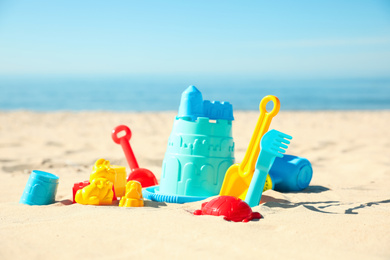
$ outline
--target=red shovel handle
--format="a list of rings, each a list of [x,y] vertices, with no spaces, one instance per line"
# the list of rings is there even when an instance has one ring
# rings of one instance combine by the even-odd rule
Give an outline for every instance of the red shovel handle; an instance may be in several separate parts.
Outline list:
[[[131,131],[127,126],[123,125],[118,125],[120,126],[115,127],[112,132],[112,138],[114,142],[121,145],[123,150],[125,154],[125,156],[130,168],[130,171],[133,171],[139,167],[131,147],[129,141],[131,137]],[[124,130],[125,134],[125,135],[121,137],[118,137],[118,134]]]

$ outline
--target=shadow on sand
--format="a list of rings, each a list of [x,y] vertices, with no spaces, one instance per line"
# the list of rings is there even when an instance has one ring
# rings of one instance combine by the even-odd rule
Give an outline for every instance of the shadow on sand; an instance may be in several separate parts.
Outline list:
[[[312,211],[321,213],[330,214],[358,214],[357,210],[369,207],[382,204],[390,203],[390,199],[372,202],[363,203],[358,206],[353,207],[343,210],[344,212],[339,211],[337,212],[328,211],[327,208],[331,207],[344,206],[340,201],[326,201],[304,202],[294,203],[287,200],[274,198],[270,196],[263,195],[260,203],[265,203],[262,205],[272,208],[282,208],[287,209],[302,206]],[[319,193],[330,190],[329,188],[321,186],[308,186],[305,190],[298,192],[289,192],[289,194],[293,194],[304,193],[308,194],[313,193]]]

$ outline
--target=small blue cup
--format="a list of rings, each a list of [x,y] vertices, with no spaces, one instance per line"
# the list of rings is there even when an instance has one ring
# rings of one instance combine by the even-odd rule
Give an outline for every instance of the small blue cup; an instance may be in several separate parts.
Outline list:
[[[37,170],[33,170],[28,180],[21,198],[19,202],[23,204],[34,205],[47,205],[55,202],[55,198],[59,181],[59,177],[47,172]]]
[[[300,191],[308,187],[311,181],[313,173],[313,170],[310,162],[305,158],[292,155],[285,155],[281,158],[276,158],[269,172],[269,176],[271,177],[273,188],[274,190],[282,192],[289,192]]]

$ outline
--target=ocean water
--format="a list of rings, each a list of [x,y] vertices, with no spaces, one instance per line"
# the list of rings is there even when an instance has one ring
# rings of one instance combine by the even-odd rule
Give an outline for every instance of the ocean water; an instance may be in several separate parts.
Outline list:
[[[68,110],[72,111],[89,110],[132,111],[157,111],[178,110],[181,94],[189,85],[195,85],[202,93],[204,100],[229,101],[233,106],[234,110],[257,110],[262,97],[271,94],[276,96],[281,100],[281,110],[369,110],[390,109],[390,79],[337,79],[315,80],[268,80],[242,77],[238,78],[228,77],[193,79],[187,78],[142,76],[130,77],[33,77],[0,76],[0,110],[18,110],[51,111]]]

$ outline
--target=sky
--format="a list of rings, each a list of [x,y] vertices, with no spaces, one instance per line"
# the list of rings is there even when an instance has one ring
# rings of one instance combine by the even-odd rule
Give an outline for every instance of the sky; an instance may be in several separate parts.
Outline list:
[[[60,1],[44,0],[0,0],[0,75],[187,75],[198,75],[243,76],[265,78],[332,78],[355,77],[390,77],[390,0],[365,0],[289,1],[285,0],[277,1],[262,0],[256,1],[119,1],[75,0]]]

